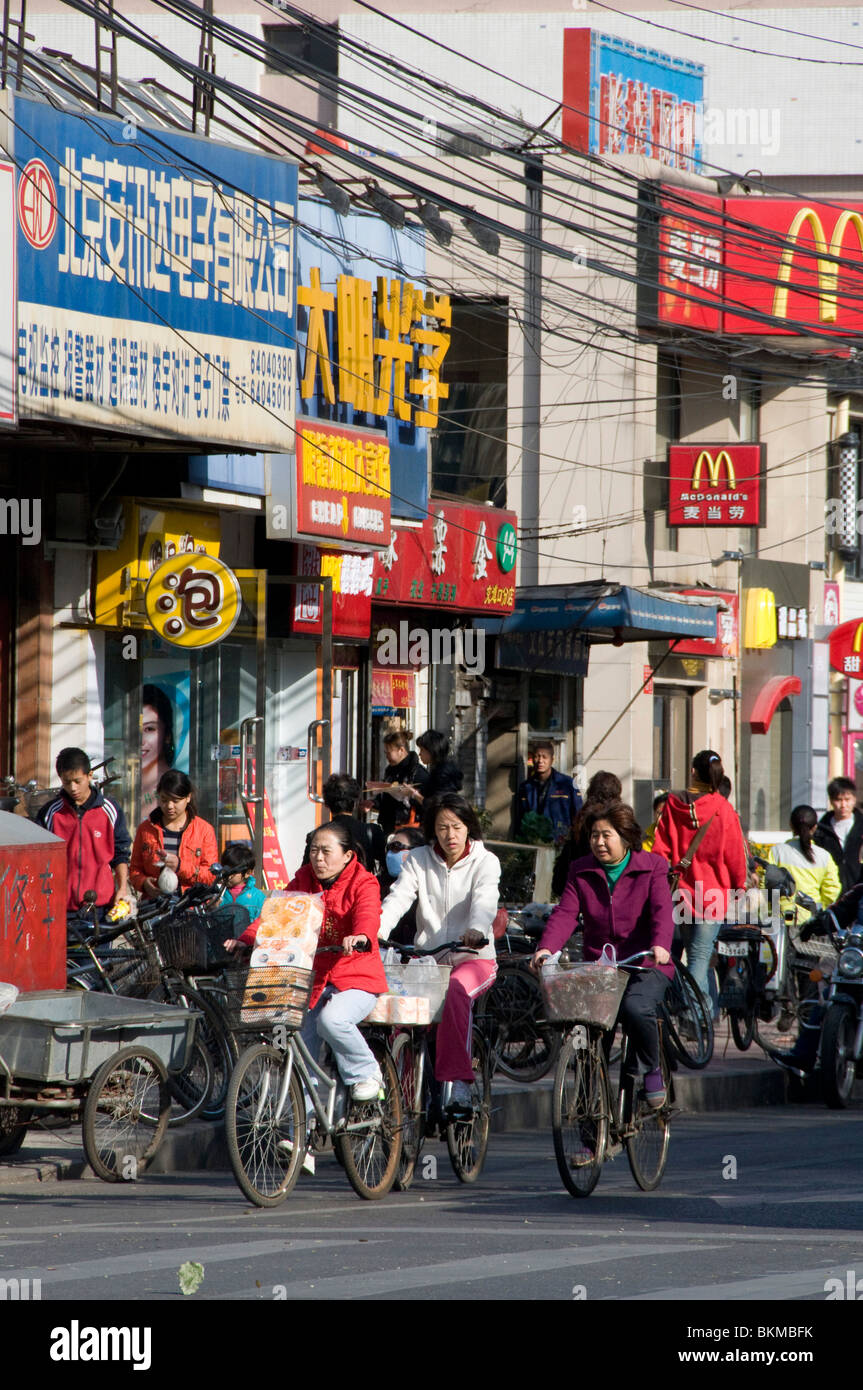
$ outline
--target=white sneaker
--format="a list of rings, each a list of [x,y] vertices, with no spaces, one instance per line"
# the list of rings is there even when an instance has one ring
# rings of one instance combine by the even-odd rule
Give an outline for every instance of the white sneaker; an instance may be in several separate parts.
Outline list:
[[[301,1171],[311,1175],[315,1175],[315,1157],[306,1150],[304,1157]],[[277,1143],[277,1149],[288,1156],[293,1153],[294,1146],[292,1140],[284,1139]]]
[[[379,1070],[374,1075],[353,1084],[351,1088],[351,1096],[354,1101],[367,1102],[377,1099],[382,1086],[382,1078]]]

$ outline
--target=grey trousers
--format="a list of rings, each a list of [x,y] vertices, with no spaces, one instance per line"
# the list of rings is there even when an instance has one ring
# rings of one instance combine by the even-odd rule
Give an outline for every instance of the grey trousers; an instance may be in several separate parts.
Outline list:
[[[351,1085],[377,1074],[377,1062],[357,1025],[372,1011],[377,995],[353,988],[338,992],[329,984],[316,1005],[307,1015],[300,1033],[313,1058],[318,1059],[322,1042],[326,1042],[332,1050],[340,1076],[346,1085]]]

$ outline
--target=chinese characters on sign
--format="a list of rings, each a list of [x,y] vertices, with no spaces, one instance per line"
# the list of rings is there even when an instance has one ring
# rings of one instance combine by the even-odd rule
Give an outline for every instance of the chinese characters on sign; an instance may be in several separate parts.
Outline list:
[[[165,561],[152,574],[146,588],[145,603],[148,618],[155,631],[169,643],[185,648],[201,649],[220,641],[232,631],[240,615],[242,599],[239,582],[231,570],[214,556],[180,553]]]
[[[305,422],[298,425],[296,462],[297,530],[300,535],[327,537],[343,541],[363,542],[378,546],[385,545],[390,528],[390,448],[384,435],[359,432],[344,426]]]
[[[842,674],[859,678],[863,673],[863,621],[852,619],[841,624],[832,631],[829,640],[829,659],[831,667]]]
[[[760,493],[764,462],[764,445],[671,445],[668,450],[669,487],[668,526],[756,526],[761,524]]]
[[[723,201],[697,192],[663,191],[660,200],[661,213],[658,234],[658,285],[659,317],[662,322],[680,323],[714,332],[719,331],[722,305]]]
[[[511,512],[468,505],[448,504],[433,501],[431,514],[420,528],[392,529],[374,563],[373,601],[407,603],[428,607],[446,606],[455,610],[482,612],[512,612],[515,600],[515,567],[516,544],[515,517]]]
[[[372,581],[375,558],[374,553],[361,554],[326,551],[312,545],[299,545],[297,573],[312,577],[329,576],[332,580],[332,613],[333,635],[340,637],[367,639],[370,634]],[[317,583],[297,587],[292,616],[292,632],[318,635],[322,633],[323,611],[323,590]]]
[[[409,282],[378,277],[374,295],[371,282],[345,273],[338,276],[335,293],[322,288],[320,268],[309,268],[309,285],[298,286],[298,303],[307,310],[307,339],[300,386],[301,398],[311,398],[319,388],[325,402],[347,404],[369,416],[387,417],[433,429],[438,424],[438,402],[449,396],[449,386],[441,381],[441,369],[450,344],[451,298],[423,291]],[[338,343],[338,361],[334,370],[331,343]]]
[[[739,651],[739,600],[736,592],[687,588],[677,591],[683,595],[690,595],[701,600],[714,599],[721,601],[723,606],[716,611],[716,636],[712,639],[691,639],[677,640],[674,644],[673,651],[676,656],[735,658]]]
[[[776,608],[777,621],[777,634],[779,639],[789,639],[806,638],[808,634],[808,610],[804,607],[790,607],[783,605]]]

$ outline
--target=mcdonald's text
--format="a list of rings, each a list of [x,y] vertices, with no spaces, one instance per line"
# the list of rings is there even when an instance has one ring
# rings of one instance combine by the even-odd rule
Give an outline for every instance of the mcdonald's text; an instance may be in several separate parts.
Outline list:
[[[730,445],[718,444],[671,445],[668,452],[669,490],[668,526],[756,526],[761,523],[760,494],[763,469],[763,445]]]

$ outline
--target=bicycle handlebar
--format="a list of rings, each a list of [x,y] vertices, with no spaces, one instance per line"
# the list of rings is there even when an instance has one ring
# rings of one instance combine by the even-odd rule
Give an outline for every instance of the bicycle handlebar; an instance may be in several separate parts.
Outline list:
[[[435,957],[449,951],[477,954],[481,949],[489,944],[488,938],[482,938],[477,947],[468,947],[459,941],[446,942],[433,948],[421,948],[411,944],[402,944],[396,943],[392,945],[393,949],[408,957]]]

